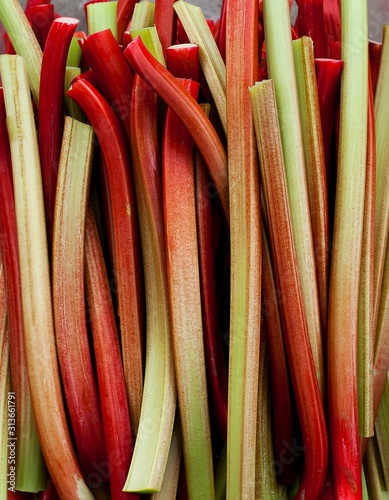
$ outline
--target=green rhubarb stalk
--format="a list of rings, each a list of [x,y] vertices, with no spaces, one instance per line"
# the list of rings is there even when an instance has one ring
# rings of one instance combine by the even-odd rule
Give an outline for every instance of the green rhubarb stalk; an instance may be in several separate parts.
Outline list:
[[[40,76],[42,59],[42,50],[20,4],[19,0],[0,0],[0,20],[8,34],[17,53],[24,58],[30,86],[34,99],[38,106],[39,100]]]
[[[369,498],[376,500],[389,500],[389,492],[386,490],[382,473],[378,445],[375,436],[372,437],[367,448],[364,460],[364,466],[366,477],[366,484]]]
[[[389,492],[389,372],[388,372],[384,391],[375,425],[376,436],[383,473],[384,480],[386,488]]]
[[[131,21],[131,31],[143,28],[153,27],[154,23],[155,3],[148,0],[144,0],[135,4],[134,12]]]
[[[200,7],[193,5],[182,0],[178,0],[173,6],[182,24],[191,43],[199,45],[199,57],[200,63],[214,100],[224,131],[227,130],[226,86],[226,68],[222,57],[208,24]]]
[[[375,250],[374,254],[375,264],[374,280],[375,282],[375,299],[376,303],[375,312],[375,324],[377,324],[386,253],[387,240],[389,228],[389,197],[387,191],[387,187],[389,183],[389,133],[388,135],[389,121],[388,105],[389,99],[389,26],[384,26],[383,31],[383,42],[380,68],[375,99],[376,146],[376,195],[375,244]]]
[[[7,127],[10,141],[17,222],[24,328],[27,358],[27,369],[29,378],[32,402],[42,449],[48,468],[59,495],[88,500],[92,497],[83,479],[77,463],[67,426],[61,391],[56,351],[52,309],[50,277],[43,199],[43,192],[35,124],[26,70],[23,59],[19,56],[1,55],[0,59],[1,77],[3,83],[7,117]]]
[[[149,27],[147,28],[142,28],[131,30],[131,36],[133,40],[138,36],[140,36],[142,41],[150,53],[157,59],[159,63],[166,67],[165,59],[163,53],[163,49],[160,41],[158,35],[157,31],[155,27]]]
[[[215,475],[215,500],[225,500],[226,496],[226,484],[227,476],[226,478],[227,470],[227,447],[225,443],[220,454],[216,468]]]
[[[332,463],[335,497],[348,497],[355,494],[361,495],[361,469],[359,457],[357,371],[358,313],[364,209],[367,144],[368,100],[368,51],[367,0],[341,0],[342,20],[342,58],[344,62],[341,85],[339,145],[337,183],[330,286],[328,324],[329,398]]]
[[[275,89],[284,157],[291,217],[303,298],[309,335],[319,386],[323,387],[323,368],[321,340],[320,312],[316,274],[316,268],[313,243],[304,155],[302,132],[291,35],[289,6],[287,0],[263,0],[263,9],[269,79],[273,79]]]
[[[181,431],[178,411],[177,413],[172,438],[170,445],[170,449],[163,482],[160,490],[161,491],[150,496],[150,500],[176,500],[177,494],[179,476],[182,456],[182,444]]]
[[[75,78],[81,74],[81,70],[79,67],[67,66],[65,73],[64,85],[65,99],[65,106],[67,114],[74,119],[81,122],[85,122],[85,116],[81,109],[76,102],[67,95],[67,91],[68,91],[74,78]]]
[[[73,36],[70,45],[67,59],[66,66],[75,67],[80,67],[81,60],[82,54],[82,50],[79,44],[79,40],[82,39],[82,36]]]
[[[8,486],[7,482],[8,464],[8,439],[9,435],[8,424],[8,400],[10,388],[9,355],[9,338],[7,322],[7,303],[3,265],[0,259],[0,500],[7,500],[7,494]],[[15,439],[14,443],[17,444]]]
[[[251,105],[248,89],[255,81],[258,75],[257,59],[258,7],[258,0],[229,0],[227,4],[227,44],[226,49],[227,71],[227,118],[228,164],[230,207],[231,253],[230,359],[229,366],[228,422],[227,455],[227,498],[231,500],[241,498],[255,499],[256,439],[261,305],[261,264],[262,256],[259,175],[253,118],[250,111]]]
[[[325,159],[315,67],[313,43],[311,38],[305,37],[293,41],[293,48],[302,132],[306,173],[312,229],[312,233],[314,244],[314,254],[316,265],[321,324],[323,337],[327,324],[327,308],[329,264],[328,217],[327,185]],[[324,388],[324,379],[321,385],[322,395]],[[320,362],[324,361],[321,354]],[[323,365],[320,370],[323,374]],[[322,345],[319,346],[322,352]]]
[[[369,500],[369,496],[366,479],[365,469],[363,466],[362,473],[362,485],[363,489],[362,496],[363,500]]]
[[[274,466],[274,458],[272,434],[272,424],[270,386],[269,367],[269,361],[266,337],[266,332],[262,323],[261,332],[259,370],[258,403],[258,416],[256,452],[256,482],[255,499],[278,500],[279,495]]]
[[[102,2],[92,3],[87,6],[87,17],[88,33],[89,35],[106,29],[110,29],[117,40],[117,1],[110,1]]]

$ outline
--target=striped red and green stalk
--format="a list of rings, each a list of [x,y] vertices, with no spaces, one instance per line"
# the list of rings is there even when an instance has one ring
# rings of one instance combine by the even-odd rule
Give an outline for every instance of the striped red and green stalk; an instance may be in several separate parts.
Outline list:
[[[259,173],[253,120],[248,87],[254,84],[258,74],[258,4],[257,0],[227,0],[226,12],[227,24],[226,56],[227,76],[227,126],[231,245],[230,337],[228,413],[227,456],[227,498],[255,498],[257,408],[258,392],[261,304],[262,256]]]
[[[35,421],[32,408],[27,372],[27,365],[24,334],[21,289],[16,217],[14,201],[11,158],[8,133],[6,123],[6,112],[2,88],[0,90],[0,203],[2,207],[0,214],[0,248],[4,265],[4,271],[7,289],[8,311],[8,324],[10,340],[10,364],[12,380],[12,387],[15,394],[15,401],[17,409],[17,454],[16,483],[18,488],[28,491],[39,491],[45,485],[45,468],[40,448]]]
[[[111,202],[114,251],[114,260],[118,299],[118,312],[120,323],[123,363],[130,409],[130,416],[133,433],[137,433],[142,402],[143,386],[143,366],[142,351],[143,321],[142,280],[140,266],[140,256],[137,213],[132,175],[125,137],[119,121],[107,102],[99,92],[86,80],[78,79],[72,86],[67,94],[80,105],[94,129],[100,144],[105,163]]]
[[[93,342],[102,417],[109,470],[109,479],[111,496],[116,500],[137,500],[139,496],[122,492],[132,457],[133,445],[128,403],[118,335],[107,275],[102,251],[97,230],[92,211],[89,207],[86,214],[85,235],[85,256],[86,292]]]
[[[50,30],[43,53],[40,86],[39,119],[39,148],[44,194],[46,222],[48,237],[49,250],[51,250],[54,212],[58,169],[64,124],[64,83],[67,55],[70,43],[78,23],[78,19],[68,18],[58,18],[54,22]]]
[[[267,334],[267,346],[270,363],[270,378],[271,384],[274,450],[275,459],[281,461],[285,452],[285,443],[291,444],[294,440],[292,391],[283,335],[283,329],[281,316],[282,300],[279,293],[279,286],[273,268],[271,253],[268,238],[263,228],[262,236],[263,250],[262,273],[262,315]],[[287,463],[277,477],[278,482],[285,484],[292,484],[296,479],[297,471],[296,464]]]
[[[160,145],[158,139],[158,96],[137,74],[134,83],[130,112],[131,148],[134,171],[135,188],[139,213],[146,300],[146,347],[145,380],[139,431],[135,445],[133,461],[126,480],[125,491],[158,492],[162,488],[165,471],[167,466],[176,410],[176,388],[172,339],[172,327],[169,306],[168,278],[167,273],[163,212]],[[150,421],[155,422],[150,429]]]
[[[106,99],[113,109],[129,139],[131,135],[130,128],[130,108],[133,82],[134,76],[118,44],[111,31],[108,29],[87,36],[79,41],[83,53],[98,82],[99,88]]]
[[[193,143],[190,135],[173,111],[168,108],[163,131],[162,163],[163,195],[168,278],[174,354],[178,399],[183,441],[183,452],[189,499],[203,498],[214,499],[214,486],[210,424],[208,407],[201,304],[201,297],[196,220],[193,151]],[[181,80],[176,83],[185,87],[195,100],[200,85],[190,80]]]
[[[365,0],[352,1],[342,0],[341,4],[342,16],[342,58],[344,62],[341,86],[339,146],[337,185],[330,282],[328,329],[328,352],[329,416],[334,486],[335,497],[354,498],[362,498],[361,468],[358,429],[357,360],[359,287],[360,280],[366,169],[368,103],[368,49],[367,26],[367,4]]]
[[[94,470],[93,463],[100,463],[106,459],[106,454],[100,405],[88,339],[85,300],[85,282],[84,275],[85,255],[84,251],[86,210],[93,156],[93,128],[66,116],[58,174],[58,179],[55,202],[52,250],[52,282],[53,304],[57,350],[62,382],[76,447],[83,472],[87,478]]]
[[[37,139],[26,69],[23,60],[20,56],[10,56],[2,55],[0,59],[1,72],[6,106],[7,124],[10,140],[17,224],[23,311],[23,319],[27,358],[27,367],[32,400],[40,441],[47,466],[59,494],[65,497],[70,495],[75,498],[92,499],[91,495],[82,477],[73,449],[67,425],[61,390],[57,361],[53,320],[50,277],[43,195]]]
[[[221,142],[210,122],[198,104],[184,87],[152,56],[143,43],[139,36],[127,46],[124,52],[125,56],[135,70],[180,118],[182,122],[189,131],[205,161],[209,172],[215,185],[226,220],[229,220],[228,183],[227,174],[227,158]]]
[[[327,470],[328,446],[322,401],[309,338],[298,265],[292,226],[281,139],[274,85],[272,79],[257,84],[250,89],[254,114],[262,177],[269,223],[270,237],[274,261],[279,283],[282,300],[282,306],[285,322],[284,337],[303,439],[304,463],[304,472],[296,498],[300,499],[317,498],[322,490]]]

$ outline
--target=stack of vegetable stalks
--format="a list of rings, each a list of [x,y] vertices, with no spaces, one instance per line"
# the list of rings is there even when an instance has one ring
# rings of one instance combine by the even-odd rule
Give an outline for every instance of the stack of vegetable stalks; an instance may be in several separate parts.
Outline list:
[[[28,0],[24,12],[17,0],[0,0],[5,52],[0,61],[0,499],[34,499],[194,499],[380,499],[389,497],[389,164],[389,27],[383,27],[383,44],[367,41],[367,0],[298,0],[298,17],[291,27],[289,0],[224,0],[218,21],[206,20],[200,8],[182,0],[146,0],[90,1],[85,6],[87,33],[77,31],[79,19],[60,17],[49,0]]]

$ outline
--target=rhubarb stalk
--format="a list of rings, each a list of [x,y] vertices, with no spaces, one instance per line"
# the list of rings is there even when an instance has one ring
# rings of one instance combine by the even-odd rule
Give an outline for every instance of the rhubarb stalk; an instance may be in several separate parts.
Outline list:
[[[8,456],[8,445],[12,443],[16,447],[17,438],[16,437],[16,424],[11,429],[11,433],[14,433],[14,438],[10,443],[9,438],[13,434],[10,434],[9,415],[9,401],[14,404],[15,402],[15,397],[14,393],[10,394],[9,350],[9,335],[7,321],[7,301],[5,284],[4,267],[0,257],[0,486],[1,484],[0,497],[1,500],[7,500],[7,493],[10,477],[6,475],[9,473]],[[16,464],[13,464],[13,472]],[[15,412],[12,417],[15,418]]]
[[[227,454],[227,498],[255,498],[256,439],[261,306],[261,274],[262,267],[259,174],[253,121],[248,87],[254,83],[258,74],[257,51],[258,19],[258,0],[227,0],[227,43],[226,52],[227,74],[227,116],[228,164],[231,227],[231,270],[230,341]]]
[[[93,3],[88,4],[87,9],[87,13],[88,35],[104,30],[109,28],[116,40],[118,39],[117,32],[117,1],[103,1],[99,2]]]
[[[52,309],[49,266],[39,157],[35,126],[25,65],[22,57],[2,55],[0,59],[1,71],[7,115],[7,126],[10,138],[18,235],[24,327],[27,357],[27,366],[33,406],[43,453],[51,476],[56,486],[58,493],[64,497],[71,495],[75,498],[93,499],[83,479],[76,460],[67,426],[61,391],[57,362]]]
[[[365,0],[341,0],[342,18],[342,57],[344,61],[341,88],[339,152],[332,260],[331,268],[328,325],[328,350],[329,370],[328,374],[329,394],[329,419],[330,423],[334,493],[336,497],[362,498],[361,469],[358,430],[357,366],[358,308],[363,225],[367,140],[368,94],[368,62],[367,7]]]

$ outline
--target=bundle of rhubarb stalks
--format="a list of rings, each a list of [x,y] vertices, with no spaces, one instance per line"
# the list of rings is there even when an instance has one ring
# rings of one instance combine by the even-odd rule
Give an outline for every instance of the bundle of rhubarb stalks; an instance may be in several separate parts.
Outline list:
[[[367,0],[298,0],[298,17],[291,23],[289,0],[224,0],[218,21],[206,20],[200,8],[182,0],[146,0],[90,1],[85,6],[87,33],[78,31],[79,19],[59,16],[49,0],[28,0],[24,11],[17,0],[0,0],[5,52],[0,59],[0,499],[157,499],[161,500],[316,499],[380,499],[389,497],[389,80],[389,27],[383,27],[383,44],[368,42]]]

